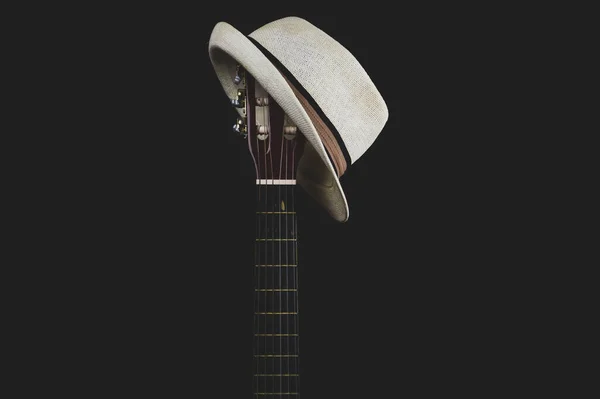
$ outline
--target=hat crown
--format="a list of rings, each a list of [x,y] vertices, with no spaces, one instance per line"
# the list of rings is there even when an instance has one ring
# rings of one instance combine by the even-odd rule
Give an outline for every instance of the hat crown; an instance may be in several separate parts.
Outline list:
[[[353,163],[361,157],[378,136],[388,119],[388,110],[385,102],[366,71],[349,51],[325,32],[303,19],[296,17],[287,17],[269,23],[252,32],[249,36],[261,45],[279,61],[312,98],[337,130]]]

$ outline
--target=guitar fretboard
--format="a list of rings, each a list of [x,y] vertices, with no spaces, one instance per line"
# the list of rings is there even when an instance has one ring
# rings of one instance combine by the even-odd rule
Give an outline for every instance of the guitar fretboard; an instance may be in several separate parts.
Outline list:
[[[257,184],[257,201],[256,214],[257,228],[255,252],[254,321],[254,397],[282,397],[299,398],[299,349],[298,294],[297,220],[294,203],[294,185],[278,184],[265,184]]]

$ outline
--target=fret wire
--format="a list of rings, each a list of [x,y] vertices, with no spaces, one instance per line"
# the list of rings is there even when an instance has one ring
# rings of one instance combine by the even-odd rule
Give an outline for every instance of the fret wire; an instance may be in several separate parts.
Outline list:
[[[297,312],[259,312],[254,314],[258,315],[290,315],[297,314]]]
[[[253,291],[266,292],[295,292],[299,291],[295,288],[260,288],[262,289],[257,289]]]
[[[296,241],[296,239],[256,239],[256,241],[263,242],[268,241],[278,241],[276,242],[283,241]]]
[[[294,336],[298,336],[298,334],[271,334],[262,333],[258,334],[255,334],[255,336],[263,336],[280,337],[285,337]]]
[[[297,213],[295,212],[255,212],[258,214],[273,214],[280,215],[285,214],[290,215],[294,215]]]
[[[254,357],[298,357],[298,355],[254,355]]]

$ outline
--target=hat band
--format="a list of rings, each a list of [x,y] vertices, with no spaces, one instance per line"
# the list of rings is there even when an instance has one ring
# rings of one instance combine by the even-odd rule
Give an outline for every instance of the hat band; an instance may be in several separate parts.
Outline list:
[[[281,73],[286,80],[310,118],[318,133],[330,159],[336,170],[339,178],[343,175],[347,168],[352,162],[346,147],[338,131],[309,93],[285,66],[271,53],[253,38],[248,36],[251,41],[276,67]]]

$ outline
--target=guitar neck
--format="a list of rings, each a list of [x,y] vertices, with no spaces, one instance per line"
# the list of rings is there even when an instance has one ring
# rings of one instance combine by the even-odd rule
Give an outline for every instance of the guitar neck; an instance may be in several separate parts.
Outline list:
[[[270,180],[257,185],[256,225],[254,314],[254,393],[256,397],[285,395],[285,397],[299,397],[299,360],[298,285],[298,258],[297,223],[294,194],[295,186],[292,182]]]

